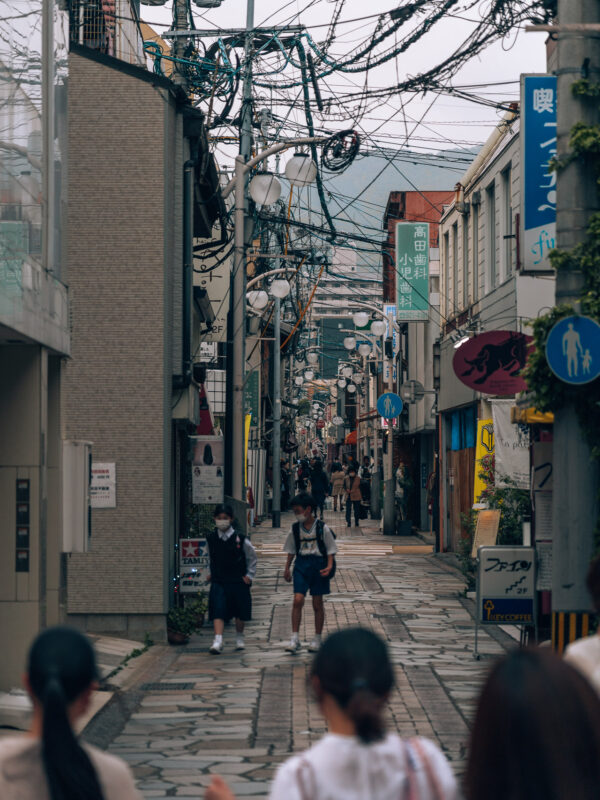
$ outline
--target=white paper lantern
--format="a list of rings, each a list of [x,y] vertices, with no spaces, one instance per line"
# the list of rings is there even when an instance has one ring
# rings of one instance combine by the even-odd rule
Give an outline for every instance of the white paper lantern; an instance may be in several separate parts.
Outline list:
[[[307,359],[309,363],[316,364],[319,360],[319,353],[315,351],[311,351],[307,353]]]
[[[366,312],[362,311],[358,311],[352,315],[352,319],[355,326],[361,328],[367,325],[369,320],[369,316]]]
[[[250,194],[253,200],[259,205],[270,205],[276,202],[279,198],[281,194],[281,185],[278,179],[271,173],[265,172],[256,174],[250,182],[249,187]]]
[[[350,393],[352,393],[356,392],[356,386],[353,384],[349,384],[347,387],[347,391]]]
[[[295,154],[287,163],[285,169],[285,176],[293,186],[305,186],[314,182],[317,174],[317,166],[309,155],[300,152]]]
[[[376,320],[371,323],[371,331],[374,335],[379,337],[383,336],[386,330],[386,323],[382,320]]]
[[[350,378],[353,372],[352,367],[348,366],[344,366],[341,371],[341,375],[345,378]]]
[[[269,301],[268,295],[265,291],[261,290],[249,290],[246,296],[247,300],[251,307],[257,310],[261,310],[265,308]]]
[[[343,343],[345,348],[350,351],[350,350],[354,350],[356,347],[356,339],[352,336],[348,336],[344,338]]]
[[[270,288],[271,293],[275,298],[283,299],[288,296],[291,290],[291,287],[289,283],[286,279],[276,279],[271,283]]]

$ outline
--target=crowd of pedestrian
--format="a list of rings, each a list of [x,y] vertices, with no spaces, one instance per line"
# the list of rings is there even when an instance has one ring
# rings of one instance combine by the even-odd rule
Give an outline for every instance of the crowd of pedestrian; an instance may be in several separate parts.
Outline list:
[[[308,750],[293,755],[279,766],[271,787],[269,800],[454,800],[462,795],[467,800],[597,800],[600,789],[600,697],[580,671],[545,647],[516,649],[499,659],[491,670],[481,692],[471,734],[466,773],[461,790],[448,761],[435,743],[423,737],[404,739],[386,730],[386,704],[396,682],[387,644],[369,629],[349,628],[333,633],[317,650],[310,672],[310,684],[329,732]],[[68,627],[54,627],[40,634],[31,647],[24,681],[33,703],[33,716],[29,733],[0,740],[0,797],[4,800],[142,800],[129,769],[121,760],[80,742],[74,727],[87,710],[98,679],[95,654],[87,637]],[[235,800],[223,778],[215,775],[204,793],[205,800]]]

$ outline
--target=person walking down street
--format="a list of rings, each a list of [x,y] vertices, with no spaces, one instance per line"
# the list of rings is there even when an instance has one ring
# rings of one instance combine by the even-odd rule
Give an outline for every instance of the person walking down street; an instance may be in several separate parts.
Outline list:
[[[291,502],[296,521],[293,524],[284,544],[284,552],[288,553],[283,578],[288,582],[293,582],[292,633],[290,643],[286,648],[287,652],[296,653],[301,649],[299,633],[306,593],[310,591],[314,613],[315,635],[309,646],[309,651],[314,652],[320,647],[325,615],[324,606],[324,596],[330,594],[330,581],[334,565],[334,556],[337,551],[334,535],[329,527],[316,517],[316,500],[309,494],[298,494]],[[290,568],[294,560],[293,576]]]
[[[311,487],[311,493],[317,505],[321,521],[323,518],[325,499],[329,491],[330,482],[327,474],[323,468],[323,462],[318,458],[313,464],[310,477]]]
[[[328,637],[315,657],[311,671],[311,685],[329,731],[322,739],[305,752],[292,756],[279,767],[269,793],[270,800],[453,800],[458,796],[457,784],[446,758],[434,743],[424,738],[402,739],[396,734],[386,733],[384,715],[385,705],[394,685],[394,674],[386,644],[372,631],[358,628],[340,630]],[[221,778],[215,775],[205,794],[205,800],[234,800],[234,796]]]
[[[344,485],[345,474],[340,463],[335,461],[332,466],[331,481],[334,511],[338,511],[338,499],[339,501],[339,510],[343,511]]]
[[[280,508],[282,512],[287,511],[290,497],[290,475],[289,462],[282,460],[281,463],[281,479],[280,477],[281,485],[281,501]]]
[[[564,658],[582,673],[600,695],[600,627],[595,634],[573,642],[566,649]],[[592,561],[587,574],[586,582],[596,613],[600,615],[600,555]]]
[[[67,627],[51,627],[42,632],[35,640],[29,652],[25,684],[33,704],[33,716],[28,734],[0,738],[0,797],[4,800],[142,800],[128,766],[120,759],[78,741],[73,726],[88,710],[98,678],[95,653],[89,640],[77,630]]]
[[[361,498],[363,507],[368,511],[370,509],[371,499],[371,461],[369,456],[364,456],[362,465],[360,469],[359,476],[361,481],[360,485],[361,491]]]
[[[210,564],[209,618],[213,623],[215,637],[209,651],[213,655],[219,655],[223,649],[223,636],[225,623],[235,617],[236,635],[236,650],[243,650],[245,646],[244,633],[245,623],[251,619],[252,602],[250,589],[256,573],[257,563],[256,551],[247,536],[234,530],[234,515],[230,506],[221,504],[214,509],[215,530],[207,536]]]
[[[351,527],[352,513],[354,513],[354,518],[355,526],[359,527],[360,513],[360,509],[362,497],[360,486],[360,479],[357,474],[355,466],[351,466],[348,470],[348,474],[345,479],[344,486],[346,501],[346,517],[347,527]]]
[[[492,670],[481,694],[472,731],[465,782],[465,800],[576,800],[597,800],[600,795],[600,699],[588,682],[578,671],[553,652],[544,648],[516,649],[501,659]]]

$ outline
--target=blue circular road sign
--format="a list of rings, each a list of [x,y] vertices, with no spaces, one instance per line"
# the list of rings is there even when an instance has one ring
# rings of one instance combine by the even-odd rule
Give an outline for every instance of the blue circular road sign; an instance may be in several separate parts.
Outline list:
[[[600,373],[600,325],[591,318],[583,316],[570,316],[558,321],[550,331],[546,345],[546,356],[549,367],[558,378],[567,383],[577,385],[587,384],[597,378]]]
[[[388,392],[383,394],[378,398],[377,405],[377,410],[381,416],[388,420],[396,417],[401,413],[403,406],[403,401],[396,393]]]

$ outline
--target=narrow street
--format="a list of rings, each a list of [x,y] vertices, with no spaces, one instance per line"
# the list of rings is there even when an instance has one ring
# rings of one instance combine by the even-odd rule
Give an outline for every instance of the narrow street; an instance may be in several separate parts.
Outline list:
[[[259,554],[259,570],[253,591],[254,619],[247,629],[246,652],[234,652],[232,628],[226,629],[224,654],[217,657],[207,654],[213,636],[209,625],[178,653],[158,682],[143,686],[142,701],[109,749],[131,764],[144,797],[199,798],[213,771],[227,776],[237,796],[267,797],[270,778],[281,760],[307,747],[325,732],[317,707],[306,688],[311,656],[306,649],[294,657],[283,651],[290,632],[291,587],[282,578],[284,559],[280,549],[292,515],[285,513],[283,529],[257,528],[252,537]],[[464,766],[469,724],[480,681],[492,658],[503,651],[504,634],[480,634],[481,662],[473,659],[474,630],[460,575],[441,557],[432,556],[420,538],[383,538],[372,521],[364,521],[360,531],[347,529],[342,514],[329,512],[325,516],[338,535],[338,570],[331,596],[326,601],[326,633],[350,625],[368,626],[387,640],[397,669],[397,686],[389,701],[389,726],[403,736],[423,735],[437,741],[459,775]],[[300,638],[306,643],[313,634],[312,610],[309,602]]]

